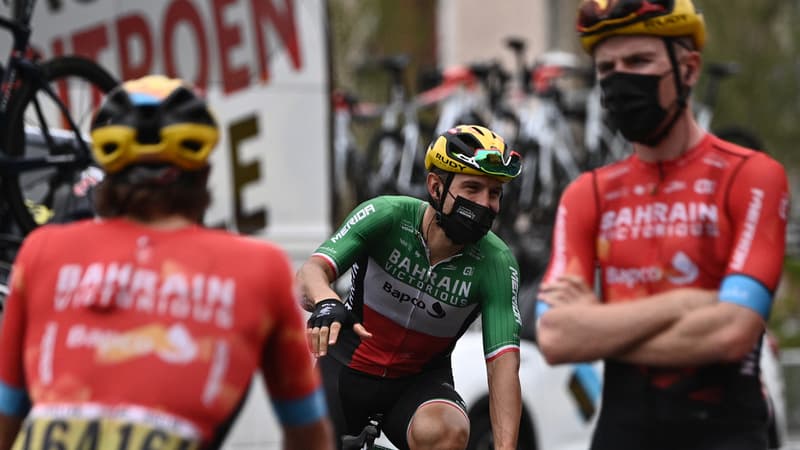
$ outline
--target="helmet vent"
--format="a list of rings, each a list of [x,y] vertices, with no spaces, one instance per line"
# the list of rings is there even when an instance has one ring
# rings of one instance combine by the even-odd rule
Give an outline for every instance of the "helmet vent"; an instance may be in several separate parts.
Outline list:
[[[197,152],[201,150],[203,146],[203,142],[202,142],[198,140],[190,139],[185,139],[181,141],[181,146],[194,152]]]
[[[117,143],[113,142],[107,142],[109,143],[104,143],[102,146],[102,150],[104,154],[108,155],[114,153],[119,147]]]

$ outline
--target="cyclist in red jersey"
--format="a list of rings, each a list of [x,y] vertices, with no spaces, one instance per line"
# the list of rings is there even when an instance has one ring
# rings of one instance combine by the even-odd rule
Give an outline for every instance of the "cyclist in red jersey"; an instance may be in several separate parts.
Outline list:
[[[581,175],[563,193],[556,219],[551,260],[539,292],[537,333],[540,348],[550,363],[584,362],[603,358],[605,371],[600,414],[593,437],[592,449],[766,449],[768,407],[761,388],[758,365],[761,341],[782,267],[789,196],[784,167],[765,154],[722,141],[697,125],[689,104],[689,93],[699,78],[705,34],[704,18],[689,0],[584,0],[580,6],[578,24],[582,45],[592,55],[608,116],[634,147],[634,154],[626,159]]]
[[[16,448],[105,449],[218,449],[245,399],[254,373],[260,370],[282,426],[285,449],[333,449],[333,437],[319,377],[305,343],[304,323],[297,299],[292,270],[286,254],[273,244],[202,227],[201,218],[211,199],[206,186],[209,170],[208,157],[218,139],[218,127],[205,102],[180,80],[151,76],[127,82],[109,94],[92,123],[93,154],[107,174],[95,196],[99,219],[39,228],[27,237],[16,259],[0,339],[0,449]]]

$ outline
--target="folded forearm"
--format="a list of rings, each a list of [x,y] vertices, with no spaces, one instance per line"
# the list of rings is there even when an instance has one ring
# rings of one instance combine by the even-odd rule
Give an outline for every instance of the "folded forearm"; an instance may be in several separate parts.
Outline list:
[[[712,302],[712,292],[695,289],[680,289],[637,300],[609,304],[569,305],[553,308],[542,316],[538,328],[539,343],[548,360],[551,364],[570,362],[591,361],[622,353],[638,343],[667,329],[687,312],[702,304]]]
[[[763,330],[763,325],[755,313],[739,306],[721,303],[714,306],[698,309],[686,315],[662,332],[642,341],[620,353],[614,358],[630,363],[657,366],[691,366],[738,360],[755,345]]]

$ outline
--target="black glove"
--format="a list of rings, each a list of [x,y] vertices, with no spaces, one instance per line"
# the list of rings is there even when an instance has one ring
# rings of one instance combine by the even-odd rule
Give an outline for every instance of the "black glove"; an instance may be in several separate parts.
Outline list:
[[[326,299],[316,303],[314,310],[307,322],[308,328],[325,327],[330,327],[333,322],[339,322],[344,327],[351,327],[355,321],[351,312],[347,310],[343,303],[336,299]]]

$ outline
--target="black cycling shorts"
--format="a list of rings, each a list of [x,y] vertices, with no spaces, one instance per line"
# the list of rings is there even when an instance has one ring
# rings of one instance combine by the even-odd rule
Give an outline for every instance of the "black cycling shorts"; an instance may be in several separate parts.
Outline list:
[[[768,438],[767,427],[762,423],[707,420],[664,422],[645,424],[603,420],[602,416],[593,435],[591,450],[746,450],[766,450],[768,446]]]
[[[408,450],[407,430],[413,416],[419,406],[430,400],[443,400],[451,402],[467,414],[464,401],[454,388],[451,368],[440,368],[401,378],[382,378],[356,371],[344,365],[330,356],[318,358],[318,366],[321,370],[330,415],[335,427],[337,436],[348,435],[358,435],[367,424],[370,416],[379,413],[384,414],[381,426],[383,432],[399,450]],[[341,447],[341,441],[337,438],[337,446]]]

